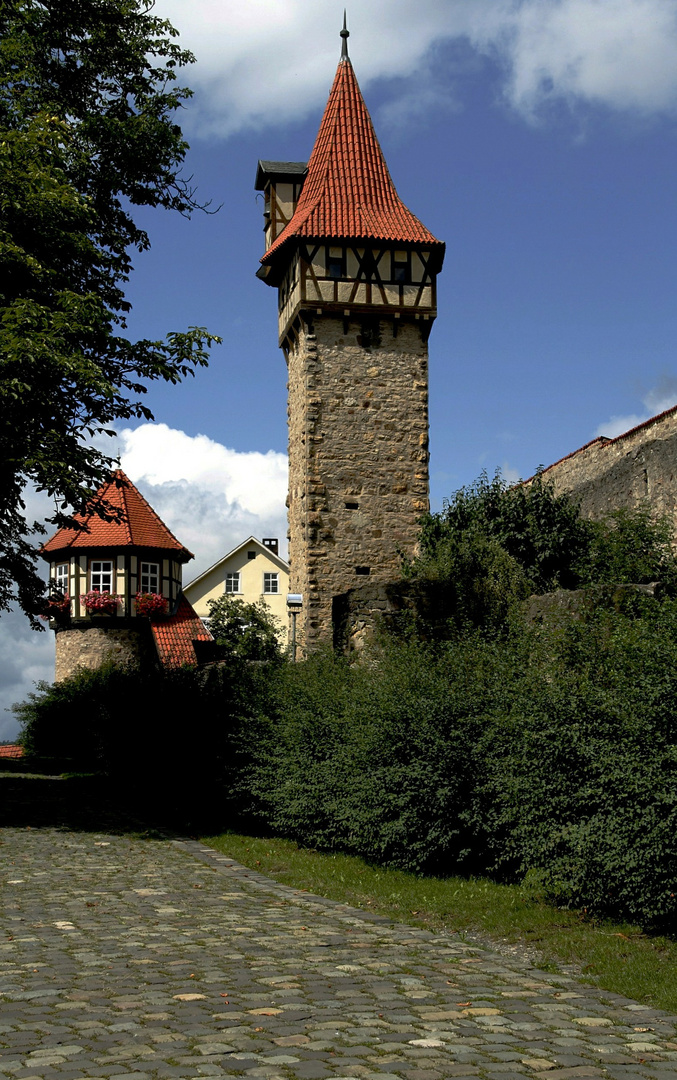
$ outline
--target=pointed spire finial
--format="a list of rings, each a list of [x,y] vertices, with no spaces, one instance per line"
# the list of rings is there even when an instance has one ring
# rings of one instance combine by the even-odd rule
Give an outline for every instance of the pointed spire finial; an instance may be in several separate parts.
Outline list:
[[[346,11],[344,8],[344,16],[343,27],[340,33],[342,40],[341,60],[345,60],[349,59],[348,50],[348,42],[349,32],[347,28],[347,18]]]

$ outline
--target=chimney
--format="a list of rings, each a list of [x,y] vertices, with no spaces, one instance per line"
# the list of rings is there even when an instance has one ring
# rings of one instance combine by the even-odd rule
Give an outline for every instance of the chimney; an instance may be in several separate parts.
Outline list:
[[[263,538],[262,541],[263,546],[269,549],[273,554],[278,555],[278,538]]]

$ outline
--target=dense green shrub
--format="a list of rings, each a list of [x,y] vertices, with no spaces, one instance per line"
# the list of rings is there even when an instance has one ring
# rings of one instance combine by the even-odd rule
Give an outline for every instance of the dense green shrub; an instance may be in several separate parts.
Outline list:
[[[656,517],[648,506],[619,510],[597,523],[581,517],[577,503],[569,494],[556,494],[553,485],[538,474],[531,483],[511,486],[497,473],[491,481],[484,472],[473,485],[457,490],[441,511],[423,518],[419,556],[404,565],[404,577],[427,587],[434,597],[434,620],[422,608],[413,627],[411,618],[404,623],[406,631],[416,630],[423,640],[442,640],[480,628],[491,635],[504,632],[516,605],[527,596],[557,589],[574,589],[593,584],[617,584],[661,582],[665,593],[677,593],[677,564],[671,543],[672,529],[669,519]],[[446,617],[439,617],[440,607]]]
[[[232,661],[201,670],[188,668],[144,673],[107,664],[95,671],[82,670],[57,684],[41,683],[25,702],[13,708],[22,725],[21,739],[28,757],[51,758],[73,771],[99,771],[107,774],[117,785],[127,807],[182,826],[207,818],[224,820],[233,810],[238,777],[246,770],[246,752],[238,738],[240,727],[247,724],[253,714],[263,713],[268,684],[267,666]]]
[[[479,736],[481,717],[493,688],[486,683],[482,650],[467,649],[464,664],[451,679],[445,662],[433,662],[419,645],[393,643],[368,663],[351,665],[328,652],[284,669],[275,692],[268,739],[263,741],[260,757],[251,774],[251,791],[267,824],[280,833],[326,849],[337,848],[411,870],[460,864],[471,852],[466,820],[473,780],[473,748]]]
[[[481,871],[505,880],[535,879],[546,896],[557,903],[635,920],[646,926],[675,927],[677,882],[677,604],[638,601],[632,611],[596,610],[563,629],[515,630],[501,641],[471,634],[434,648],[398,641],[386,642],[366,660],[354,665],[325,653],[284,669],[275,683],[243,783],[252,806],[270,829],[302,843],[361,855],[373,861],[419,872]]]

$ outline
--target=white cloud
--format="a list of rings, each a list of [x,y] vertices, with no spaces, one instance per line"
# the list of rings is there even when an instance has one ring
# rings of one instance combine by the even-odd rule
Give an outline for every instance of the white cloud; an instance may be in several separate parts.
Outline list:
[[[605,436],[609,438],[614,438],[635,427],[662,412],[677,405],[677,379],[669,376],[663,376],[656,387],[649,390],[642,399],[645,409],[642,413],[612,416],[609,420],[599,425],[595,433],[596,436]]]
[[[502,478],[509,484],[517,484],[522,478],[520,472],[506,461],[504,461],[500,470]]]
[[[677,112],[677,11],[674,0],[416,0],[354,0],[350,7],[350,50],[363,86],[376,78],[393,77],[406,81],[387,110],[404,121],[415,120],[427,103],[454,104],[463,73],[435,63],[434,45],[455,41],[467,43],[480,55],[494,58],[502,71],[504,97],[513,109],[532,120],[554,102],[586,102],[641,114]],[[194,51],[199,61],[186,77],[197,93],[185,120],[202,134],[226,136],[246,128],[262,128],[301,118],[324,103],[339,54],[338,32],[345,0],[251,0],[239,5],[216,0],[157,0],[156,12],[171,19],[180,31],[182,43]]]
[[[192,436],[163,424],[144,424],[135,429],[122,429],[117,435],[122,467],[170,529],[197,557],[184,568],[185,584],[249,535],[278,537],[281,542],[281,555],[286,555],[286,527],[287,455],[275,452],[237,452],[202,435]],[[17,613],[3,613],[0,619],[0,741],[15,737],[18,732],[18,721],[6,710],[15,702],[24,701],[37,680],[54,680],[54,634],[32,631],[24,615]],[[42,519],[51,511],[48,499],[29,492],[27,498],[29,517]]]
[[[238,452],[202,435],[192,436],[163,424],[145,424],[135,429],[123,429],[118,433],[122,468],[181,542],[194,552],[196,558],[184,570],[186,583],[249,535],[279,537],[282,554],[286,551],[286,530],[287,456],[277,452]]]

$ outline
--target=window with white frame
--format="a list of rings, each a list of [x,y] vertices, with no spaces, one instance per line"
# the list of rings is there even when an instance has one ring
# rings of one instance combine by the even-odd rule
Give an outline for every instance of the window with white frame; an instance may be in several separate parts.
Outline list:
[[[240,593],[240,572],[227,572],[225,579],[225,593]]]
[[[160,594],[160,583],[159,564],[146,562],[141,562],[140,567],[140,592],[145,593],[151,593]]]
[[[263,577],[263,590],[264,594],[275,594],[279,593],[279,574],[271,572],[264,572]]]
[[[113,588],[113,565],[112,561],[97,560],[92,560],[90,564],[90,587],[91,591],[100,592],[112,592]]]
[[[69,589],[69,563],[65,563],[56,565],[53,581],[53,585],[56,592],[64,595],[68,593]]]

